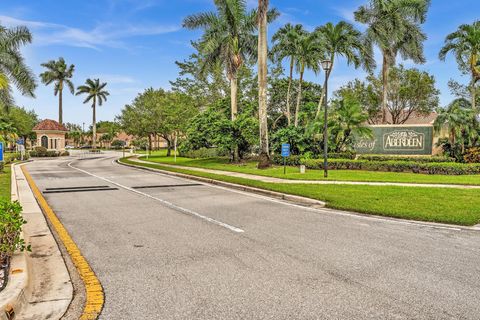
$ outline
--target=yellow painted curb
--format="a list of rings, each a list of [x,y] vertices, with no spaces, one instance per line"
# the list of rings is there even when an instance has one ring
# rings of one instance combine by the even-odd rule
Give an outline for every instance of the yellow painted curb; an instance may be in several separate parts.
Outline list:
[[[80,277],[84,283],[86,291],[86,300],[84,309],[80,319],[83,320],[92,320],[97,319],[101,312],[104,304],[104,293],[100,282],[86,260],[82,255],[79,249],[63,225],[50,207],[34,182],[25,166],[21,166],[22,170],[37,200],[45,215],[51,223],[65,247],[79,273]]]

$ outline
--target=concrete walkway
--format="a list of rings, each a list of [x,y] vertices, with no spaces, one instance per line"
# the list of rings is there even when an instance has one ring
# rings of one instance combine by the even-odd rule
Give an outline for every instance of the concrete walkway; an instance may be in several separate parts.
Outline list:
[[[157,164],[166,167],[181,169],[185,169],[193,171],[215,174],[248,179],[270,183],[297,184],[306,184],[329,185],[357,185],[380,186],[390,186],[413,187],[445,188],[466,189],[480,189],[480,185],[467,185],[445,184],[431,184],[409,183],[383,182],[371,182],[349,181],[334,181],[312,180],[298,180],[284,179],[243,173],[219,170],[183,166],[147,161],[136,158],[131,158],[130,160],[140,163],[153,164]]]

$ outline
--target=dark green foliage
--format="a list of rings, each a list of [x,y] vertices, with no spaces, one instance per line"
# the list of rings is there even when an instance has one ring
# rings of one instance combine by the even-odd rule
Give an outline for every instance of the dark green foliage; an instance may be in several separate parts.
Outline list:
[[[22,208],[18,201],[12,202],[4,200],[0,200],[0,263],[5,263],[7,259],[13,255],[18,250],[22,251],[26,250],[30,250],[30,246],[26,245],[25,241],[21,238],[21,234],[23,226],[26,222],[21,215]]]
[[[253,106],[245,106],[238,115],[236,120],[232,122],[228,117],[225,110],[228,110],[226,106],[228,100],[223,100],[216,104],[211,106],[204,112],[197,115],[191,122],[186,132],[186,140],[180,145],[180,150],[183,154],[189,151],[205,148],[217,148],[221,154],[227,154],[237,146],[241,160],[248,153],[253,151],[253,146],[258,143],[258,121],[254,116]]]
[[[183,151],[180,155],[183,157],[196,159],[200,159],[215,158],[220,156],[224,156],[227,154],[219,152],[220,151],[216,148],[202,148],[195,150],[191,150],[184,152]]]
[[[468,149],[464,155],[464,161],[467,163],[480,163],[480,147],[476,147]]]
[[[480,164],[444,163],[446,162],[436,163],[427,163],[407,161],[377,161],[357,160],[329,159],[329,169],[334,170],[360,170],[373,171],[396,172],[409,172],[427,174],[459,175],[476,174],[480,174]],[[323,169],[323,160],[319,159],[307,159],[302,162],[307,168],[314,169]]]
[[[420,162],[424,163],[435,162],[441,163],[442,162],[455,162],[454,158],[445,157],[441,156],[417,156],[413,157],[409,156],[400,156],[380,155],[359,155],[357,159],[359,160],[378,161],[398,161],[396,160],[405,161]]]

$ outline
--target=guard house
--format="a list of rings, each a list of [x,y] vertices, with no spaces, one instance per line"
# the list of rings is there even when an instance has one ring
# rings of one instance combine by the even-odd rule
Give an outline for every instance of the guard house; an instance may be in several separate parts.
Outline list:
[[[61,124],[56,121],[49,119],[45,119],[36,125],[33,129],[37,136],[37,141],[36,146],[41,146],[51,150],[63,151],[65,148],[65,136],[68,131],[68,129]]]

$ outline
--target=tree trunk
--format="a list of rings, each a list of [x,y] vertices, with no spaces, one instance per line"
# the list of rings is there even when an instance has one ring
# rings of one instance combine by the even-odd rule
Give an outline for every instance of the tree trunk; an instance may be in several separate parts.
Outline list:
[[[475,78],[472,79],[471,90],[471,101],[472,109],[474,112],[476,116],[478,113],[476,109],[476,82]]]
[[[290,65],[290,69],[288,85],[286,103],[286,113],[288,125],[289,127],[291,124],[290,100],[291,96],[291,88],[293,77],[294,59],[293,55],[291,58]]]
[[[258,55],[258,76],[259,98],[259,124],[260,146],[260,160],[258,164],[258,169],[264,169],[270,167],[271,165],[269,154],[268,127],[267,108],[267,12],[265,8],[268,7],[268,0],[259,0],[259,8],[263,6],[263,10],[259,10],[262,14],[259,18]]]
[[[165,139],[167,142],[167,152],[166,156],[169,157],[171,156],[171,144],[170,139]]]
[[[295,114],[294,126],[297,127],[298,127],[298,118],[300,109],[300,105],[302,97],[302,86],[304,71],[304,66],[302,66],[300,74],[298,91],[296,107]]]
[[[388,79],[388,63],[387,58],[385,52],[383,55],[382,76],[382,85],[383,83],[382,92],[382,124],[385,124],[387,119],[386,120],[387,112],[387,99]]]
[[[93,101],[93,106],[92,104],[93,112],[92,127],[92,131],[93,135],[92,136],[92,146],[95,151],[96,147],[96,99],[94,96]]]
[[[325,85],[322,89],[321,94],[321,96],[318,104],[316,113],[315,120],[317,120],[320,115],[320,112],[323,106],[323,103],[325,95]],[[328,72],[327,78],[329,78],[332,70],[333,68],[333,59],[331,59],[332,63],[331,68]]]
[[[236,120],[238,112],[238,83],[237,74],[233,75],[230,81],[231,87],[231,118],[232,122]],[[239,154],[238,145],[235,144],[232,151],[232,162],[238,162],[239,160]]]
[[[63,88],[60,88],[59,91],[59,123],[62,124],[63,124]]]

